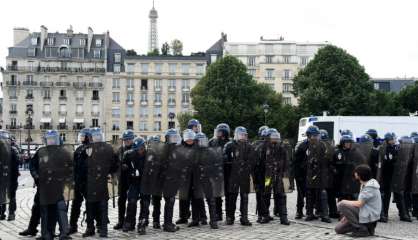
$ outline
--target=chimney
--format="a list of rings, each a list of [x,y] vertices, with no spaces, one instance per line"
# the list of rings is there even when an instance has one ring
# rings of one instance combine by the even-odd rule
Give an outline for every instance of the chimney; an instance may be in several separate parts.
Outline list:
[[[68,30],[67,28],[67,34],[68,36],[72,36],[73,34],[73,28],[71,24]]]
[[[90,27],[88,27],[88,39],[87,52],[90,52],[91,47],[93,39],[93,29]]]
[[[30,29],[24,28],[14,28],[13,30],[14,36],[13,45],[15,46],[19,43],[23,41],[25,39],[30,35],[29,30]]]
[[[48,33],[47,31],[48,29],[43,25],[41,25],[41,32],[40,39],[41,51],[43,50],[47,37]]]

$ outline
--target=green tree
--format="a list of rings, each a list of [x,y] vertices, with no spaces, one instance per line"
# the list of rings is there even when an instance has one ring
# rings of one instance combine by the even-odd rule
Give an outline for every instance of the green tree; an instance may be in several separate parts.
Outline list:
[[[371,102],[371,93],[374,91],[368,75],[355,57],[349,54],[344,50],[333,45],[329,45],[320,49],[315,56],[313,60],[309,62],[307,66],[298,73],[294,80],[294,94],[299,97],[299,112],[305,116],[313,115],[318,115],[327,110],[332,115],[368,115]]]
[[[189,112],[181,112],[183,113],[178,113],[176,117],[178,121],[180,126],[180,130],[185,130],[187,127],[188,121],[193,118],[194,118],[193,114]]]
[[[415,82],[415,84],[408,86],[400,91],[399,95],[398,96],[398,100],[401,106],[407,111],[411,113],[418,111],[418,82]]]
[[[179,40],[178,39],[174,39],[171,43],[171,47],[173,55],[177,56],[182,55],[183,47],[183,43]]]
[[[283,106],[281,95],[276,93],[267,85],[256,83],[248,73],[244,64],[234,57],[230,56],[226,56],[209,66],[205,75],[192,90],[192,103],[196,111],[195,117],[202,123],[203,131],[211,135],[213,130],[217,124],[224,122],[230,125],[232,130],[238,126],[243,126],[248,129],[250,137],[254,137],[259,127],[264,124],[264,117],[263,104],[267,103],[269,106],[269,110],[266,116],[268,126],[277,128],[285,137],[290,131],[285,128],[289,125],[288,114],[292,115],[293,110],[291,106]]]
[[[151,56],[159,56],[160,54],[159,55],[159,50],[157,49],[152,50],[154,51],[148,52],[148,54],[146,55]]]
[[[166,42],[162,45],[161,51],[162,55],[167,56],[169,54],[170,48],[169,44]]]
[[[385,92],[377,90],[376,90],[371,93],[371,103],[369,107],[369,115],[384,116],[393,116],[404,115],[408,114],[408,113],[399,102],[399,97],[396,93],[390,92]]]
[[[135,50],[133,49],[129,49],[131,50],[127,50],[126,55],[129,56],[136,56],[137,54]]]

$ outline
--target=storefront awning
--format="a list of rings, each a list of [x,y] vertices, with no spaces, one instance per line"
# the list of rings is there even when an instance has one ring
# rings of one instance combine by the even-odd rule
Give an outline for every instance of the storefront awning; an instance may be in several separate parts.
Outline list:
[[[59,119],[59,123],[61,124],[66,122],[66,118],[64,117]]]
[[[73,122],[76,123],[84,123],[84,119],[78,118],[76,118],[76,120],[75,118]]]
[[[41,118],[40,122],[43,123],[51,123],[51,118]]]

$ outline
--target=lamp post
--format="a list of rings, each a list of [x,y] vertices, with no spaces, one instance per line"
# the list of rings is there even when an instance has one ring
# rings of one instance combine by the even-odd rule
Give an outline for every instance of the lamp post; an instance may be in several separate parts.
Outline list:
[[[264,115],[264,125],[267,125],[267,121],[266,116],[269,110],[269,106],[270,107],[267,103],[265,103],[261,106],[263,107]]]
[[[168,116],[170,120],[169,125],[168,123],[168,128],[171,129],[171,128],[175,128],[175,122],[174,124],[173,120],[175,117],[176,116],[175,113],[171,112],[168,114]]]
[[[26,112],[27,116],[28,114],[27,120],[28,136],[27,140],[28,144],[27,143],[28,147],[28,154],[29,158],[31,157],[30,152],[31,148],[30,150],[30,144],[32,140],[31,136],[31,132],[32,124],[33,118],[32,120],[33,111],[32,107],[28,107],[27,111]]]

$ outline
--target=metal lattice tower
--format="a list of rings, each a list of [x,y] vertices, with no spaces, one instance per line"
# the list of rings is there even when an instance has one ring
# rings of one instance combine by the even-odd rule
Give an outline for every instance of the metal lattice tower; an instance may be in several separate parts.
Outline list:
[[[153,2],[153,6],[149,14],[150,23],[149,36],[149,47],[148,51],[151,52],[155,49],[158,49],[158,39],[157,24],[158,14],[154,7],[154,0]]]

